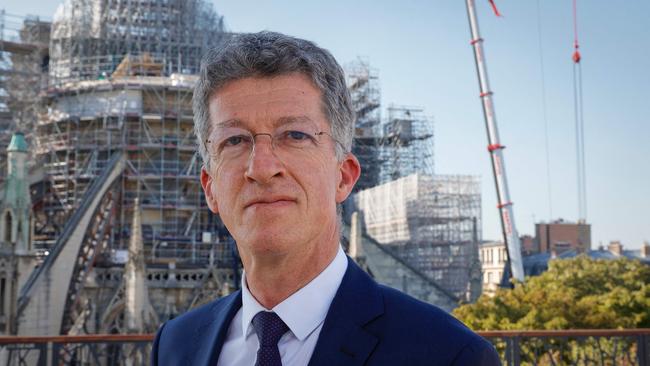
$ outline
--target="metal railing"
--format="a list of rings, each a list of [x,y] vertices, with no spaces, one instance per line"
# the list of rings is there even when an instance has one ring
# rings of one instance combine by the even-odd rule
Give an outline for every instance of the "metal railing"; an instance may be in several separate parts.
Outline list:
[[[32,365],[36,366],[59,365],[149,365],[149,358],[153,334],[116,335],[112,334],[98,334],[96,335],[65,336],[14,337],[10,336],[0,337],[0,364],[9,366],[20,365]]]
[[[499,353],[504,366],[517,365],[578,365],[582,366],[595,365],[627,365],[650,366],[650,329],[598,330],[560,330],[520,331],[486,331],[478,333],[492,343]]]
[[[495,345],[504,366],[517,365],[591,365],[626,366],[631,365],[650,366],[650,329],[627,329],[625,330],[569,330],[547,331],[483,331],[478,333]],[[113,334],[96,334],[98,335],[21,337],[9,336],[0,337],[0,364],[9,366],[18,365],[126,365],[148,365],[154,334],[117,335]]]

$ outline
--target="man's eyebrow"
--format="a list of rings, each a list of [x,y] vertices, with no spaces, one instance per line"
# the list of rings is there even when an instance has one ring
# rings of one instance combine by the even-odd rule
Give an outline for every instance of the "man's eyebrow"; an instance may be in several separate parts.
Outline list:
[[[274,123],[275,127],[288,124],[299,123],[314,123],[312,119],[311,120],[308,116],[302,115],[298,115],[300,116],[286,116],[278,118]]]
[[[312,119],[307,116],[303,115],[296,116],[284,116],[277,119],[273,122],[273,126],[276,127],[288,124],[303,123],[314,123]],[[222,121],[217,123],[216,127],[219,128],[244,127],[246,127],[246,123],[239,119],[235,118]]]
[[[216,127],[221,128],[240,127],[245,124],[240,120],[238,119],[230,119],[217,123]]]

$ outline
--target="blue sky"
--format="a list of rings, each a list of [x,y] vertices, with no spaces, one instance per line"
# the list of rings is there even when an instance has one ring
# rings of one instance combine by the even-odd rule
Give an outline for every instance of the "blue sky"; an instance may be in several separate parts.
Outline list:
[[[215,9],[224,16],[229,30],[240,32],[268,29],[309,39],[330,50],[342,64],[363,56],[380,72],[383,106],[390,103],[423,106],[435,123],[435,171],[441,174],[476,174],[482,177],[484,239],[499,239],[500,230],[493,180],[486,146],[487,142],[480,102],[464,1],[394,0],[233,1],[215,1]],[[573,38],[572,0],[495,0],[504,17],[495,18],[486,0],[476,0],[502,143],[507,146],[505,157],[518,232],[533,234],[533,222],[551,219],[546,168],[538,17],[541,17],[541,38],[550,151],[552,218],[575,220],[577,216],[572,71],[571,55]],[[603,0],[578,0],[578,23],[582,57],[586,158],[588,220],[592,225],[592,247],[620,239],[626,247],[638,248],[644,240],[650,240],[650,61],[650,3],[646,0],[607,1]],[[9,13],[38,15],[51,19],[57,1],[5,0],[2,5]]]

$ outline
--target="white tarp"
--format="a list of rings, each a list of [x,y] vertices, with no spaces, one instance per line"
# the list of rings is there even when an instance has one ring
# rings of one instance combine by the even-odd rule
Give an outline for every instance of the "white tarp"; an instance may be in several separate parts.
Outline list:
[[[363,221],[368,234],[382,244],[398,244],[430,242],[471,240],[472,220],[475,218],[480,226],[480,181],[478,177],[470,176],[427,175],[414,174],[358,192],[354,197],[356,208],[363,213]]]
[[[140,90],[122,90],[118,91],[95,91],[91,93],[59,97],[55,104],[53,113],[58,113],[82,117],[94,117],[106,115],[119,115],[136,113],[141,115],[142,111],[142,94]]]

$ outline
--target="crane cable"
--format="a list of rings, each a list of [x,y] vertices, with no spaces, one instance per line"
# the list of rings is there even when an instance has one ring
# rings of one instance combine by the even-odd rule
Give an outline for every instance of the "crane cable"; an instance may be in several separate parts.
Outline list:
[[[541,89],[542,109],[544,125],[544,138],[545,152],[546,166],[547,186],[549,223],[553,217],[552,192],[551,169],[550,162],[549,139],[549,127],[547,110],[546,89],[545,81],[544,60],[542,37],[542,20],[540,0],[537,0],[537,13],[538,35],[538,42],[540,63],[541,85]]]
[[[574,104],[575,131],[576,145],[576,164],[578,192],[578,207],[579,221],[586,222],[587,207],[586,196],[586,178],[585,155],[585,144],[584,129],[582,79],[581,60],[581,55],[579,51],[577,16],[577,0],[573,0],[574,50],[572,57],[573,63],[573,82]]]

